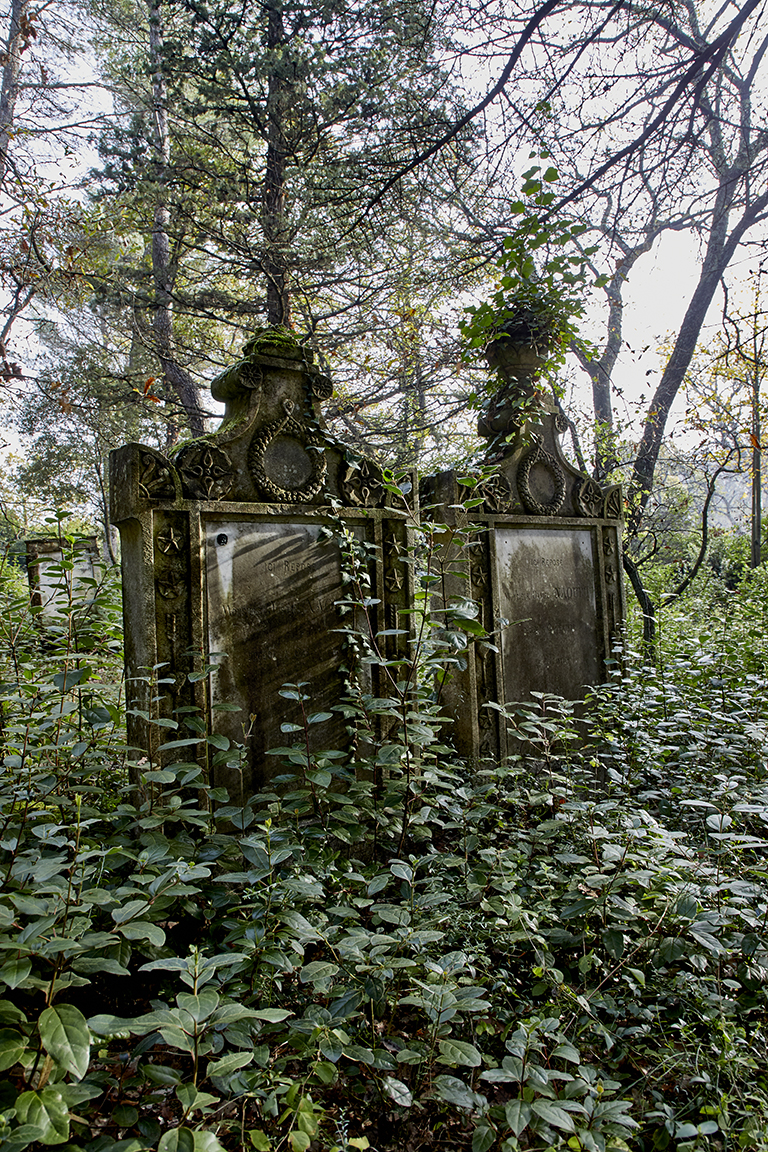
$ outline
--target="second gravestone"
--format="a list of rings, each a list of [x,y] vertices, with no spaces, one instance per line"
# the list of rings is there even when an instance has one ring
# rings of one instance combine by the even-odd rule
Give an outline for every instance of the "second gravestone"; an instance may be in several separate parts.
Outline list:
[[[178,709],[197,705],[213,731],[247,748],[245,766],[219,765],[211,783],[227,788],[234,803],[245,801],[283,767],[267,750],[290,743],[280,723],[299,719],[298,708],[279,695],[282,684],[304,682],[311,713],[329,712],[339,702],[350,678],[363,690],[385,695],[377,667],[360,660],[354,639],[342,630],[355,613],[341,617],[337,602],[363,597],[369,602],[355,623],[379,634],[383,657],[405,656],[414,582],[405,558],[410,544],[409,517],[384,483],[379,467],[334,439],[323,429],[319,405],[333,394],[330,380],[315,368],[312,353],[281,332],[269,330],[245,346],[243,359],[212,382],[213,397],[227,404],[219,431],[185,445],[170,459],[151,448],[131,443],[111,456],[112,519],[121,532],[128,699],[135,705],[129,729],[130,743],[150,751],[169,738],[169,730],[147,721],[147,715],[162,719],[180,718]],[[332,711],[328,720],[310,726],[315,749],[343,748],[347,739],[343,717]],[[350,549],[360,556],[362,586],[349,579]],[[210,677],[195,678],[209,660],[218,670]],[[161,684],[153,687],[153,668]]]
[[[446,470],[422,483],[422,503],[435,521],[447,522],[450,541],[444,550],[443,604],[433,592],[433,609],[446,611],[449,623],[453,606],[473,603],[493,645],[480,643],[470,646],[465,666],[455,669],[443,688],[443,703],[454,724],[454,738],[459,751],[470,758],[503,756],[513,749],[506,721],[488,703],[531,702],[533,693],[551,693],[569,700],[582,699],[588,686],[604,681],[624,619],[622,575],[622,498],[620,486],[602,487],[568,463],[558,442],[568,423],[537,389],[534,378],[543,361],[535,346],[536,333],[523,331],[496,340],[489,349],[491,364],[498,368],[502,383],[477,428],[490,443],[475,477]]]

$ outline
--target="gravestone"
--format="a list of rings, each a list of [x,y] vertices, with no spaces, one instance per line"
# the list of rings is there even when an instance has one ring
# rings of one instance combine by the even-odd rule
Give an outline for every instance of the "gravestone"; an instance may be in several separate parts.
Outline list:
[[[40,609],[37,619],[44,626],[61,626],[71,611],[87,611],[93,602],[94,586],[91,582],[98,579],[99,554],[96,536],[77,537],[73,543],[56,536],[25,540],[27,569],[32,605]]]
[[[386,486],[380,467],[331,436],[324,427],[319,406],[332,395],[332,383],[315,365],[312,352],[279,330],[268,330],[246,344],[242,360],[212,381],[212,395],[227,406],[218,431],[181,446],[170,458],[145,445],[130,444],[111,454],[111,515],[121,534],[128,695],[137,711],[172,720],[183,707],[198,707],[212,730],[247,747],[245,767],[219,765],[211,782],[227,788],[234,803],[244,801],[284,767],[267,750],[291,743],[280,724],[298,721],[297,707],[278,695],[283,684],[304,682],[311,713],[326,712],[340,700],[350,677],[363,689],[380,695],[379,669],[361,660],[336,604],[350,596],[348,552],[359,551],[371,632],[389,632],[379,640],[384,658],[405,657],[414,583],[405,558],[411,537],[410,518],[403,501]],[[338,712],[310,729],[315,748],[344,748],[348,738],[343,717]],[[129,742],[153,753],[169,733],[136,714],[130,717]],[[217,667],[213,677],[194,678],[209,662]],[[161,683],[154,688],[147,670],[158,669]]]
[[[443,706],[453,720],[457,749],[468,757],[504,756],[512,747],[505,720],[486,703],[530,702],[534,692],[552,693],[572,701],[583,698],[587,687],[604,680],[625,617],[622,572],[622,496],[620,486],[603,487],[568,463],[558,441],[569,425],[556,407],[536,390],[535,375],[543,361],[535,346],[518,338],[501,337],[490,347],[489,358],[503,381],[478,424],[478,433],[489,442],[474,478],[448,470],[422,482],[422,505],[432,506],[431,517],[458,531],[444,553],[444,610],[469,599],[475,602],[480,621],[498,650],[481,643],[470,644],[465,667],[454,670],[443,689]],[[461,508],[470,499],[481,501],[476,507]]]

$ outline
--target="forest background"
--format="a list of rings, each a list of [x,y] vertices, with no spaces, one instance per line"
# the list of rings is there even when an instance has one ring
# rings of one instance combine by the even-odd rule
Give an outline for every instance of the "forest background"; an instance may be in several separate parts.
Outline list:
[[[108,548],[105,462],[109,449],[134,438],[167,448],[212,426],[207,380],[234,360],[254,327],[286,323],[318,349],[337,385],[325,416],[347,440],[376,449],[391,467],[456,463],[474,452],[473,415],[489,385],[481,358],[489,324],[523,294],[563,324],[546,383],[568,405],[573,455],[599,480],[624,480],[630,508],[628,554],[641,562],[659,550],[659,526],[686,527],[686,508],[700,506],[718,469],[749,470],[759,465],[763,224],[767,213],[764,48],[761,5],[632,4],[360,5],[50,4],[15,0],[10,11],[0,101],[4,322],[0,337],[6,422],[25,445],[5,480],[4,504],[10,523],[30,525],[41,507],[62,506],[100,519]],[[644,367],[646,388],[627,388],[620,366],[644,350],[629,347],[623,332],[625,295],[638,262],[672,234],[688,235],[698,245],[694,276],[662,268],[666,292],[689,291],[679,329],[669,333],[659,367]],[[667,434],[674,402],[684,406],[689,433],[675,450]],[[651,491],[662,474],[675,477],[671,492]]]

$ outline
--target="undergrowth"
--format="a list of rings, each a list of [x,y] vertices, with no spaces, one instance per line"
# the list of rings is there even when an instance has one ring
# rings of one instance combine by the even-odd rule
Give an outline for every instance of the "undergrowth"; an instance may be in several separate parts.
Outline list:
[[[281,754],[281,774],[243,809],[226,805],[206,777],[210,758],[239,755],[221,735],[200,730],[199,717],[179,716],[160,765],[145,762],[139,786],[128,781],[113,594],[95,595],[101,622],[84,648],[76,604],[56,629],[41,626],[17,577],[6,572],[2,582],[0,986],[0,1148],[9,1152],[53,1145],[90,1152],[286,1150],[616,1150],[768,1149],[768,1081],[765,1062],[768,971],[765,728],[768,722],[763,615],[767,592],[762,573],[738,594],[666,619],[659,665],[650,669],[629,650],[611,682],[595,691],[584,722],[553,697],[505,710],[520,752],[502,764],[466,765],[443,742],[429,674],[418,683],[394,666],[389,697],[340,703],[351,723],[362,711],[389,719],[369,734],[365,761],[309,752],[304,728],[315,720],[304,684],[284,688],[289,745]]]

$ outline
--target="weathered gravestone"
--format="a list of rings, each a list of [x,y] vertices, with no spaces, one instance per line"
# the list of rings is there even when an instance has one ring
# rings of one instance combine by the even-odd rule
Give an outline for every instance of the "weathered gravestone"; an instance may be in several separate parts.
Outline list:
[[[94,583],[98,578],[99,553],[96,536],[77,537],[73,542],[54,536],[25,540],[27,569],[32,605],[39,608],[38,620],[44,626],[62,626],[71,611],[89,611],[94,598]]]
[[[149,447],[131,443],[111,456],[111,512],[121,535],[128,698],[142,711],[173,719],[180,707],[198,706],[213,731],[247,746],[245,768],[223,765],[215,769],[213,785],[227,787],[234,803],[249,798],[283,767],[267,750],[292,742],[281,730],[282,722],[299,720],[298,709],[279,695],[282,684],[305,682],[311,713],[325,712],[340,701],[347,677],[356,678],[362,689],[380,694],[379,669],[363,662],[355,665],[355,646],[341,629],[352,620],[341,616],[336,604],[353,594],[338,533],[343,526],[366,555],[362,562],[371,632],[408,630],[414,583],[405,559],[410,541],[409,518],[401,501],[385,486],[379,466],[334,439],[323,427],[319,405],[333,394],[330,380],[315,368],[311,352],[280,331],[269,330],[246,344],[242,360],[211,383],[213,396],[226,404],[224,419],[216,433],[185,444],[170,459]],[[347,739],[344,721],[338,712],[310,729],[315,748],[343,748]],[[129,741],[139,748],[154,750],[170,734],[135,714],[130,716]],[[407,638],[402,632],[379,639],[384,657],[407,655]],[[211,678],[187,679],[210,659],[219,668]],[[146,670],[160,668],[159,705]],[[217,702],[235,710],[216,710]]]
[[[466,667],[455,670],[443,689],[444,708],[453,717],[458,750],[469,757],[505,755],[511,748],[505,720],[487,704],[529,701],[533,692],[553,693],[570,700],[583,698],[586,687],[602,681],[624,618],[621,541],[622,499],[620,486],[604,488],[569,464],[558,443],[568,425],[554,405],[538,393],[533,379],[543,360],[531,345],[503,337],[492,345],[488,356],[504,381],[478,425],[478,433],[489,441],[476,488],[460,482],[466,476],[447,470],[422,483],[422,504],[434,505],[428,516],[462,530],[445,553],[444,606],[473,599],[483,626],[493,636],[498,652],[483,644],[470,645]],[[466,510],[459,506],[474,498],[483,502]]]

